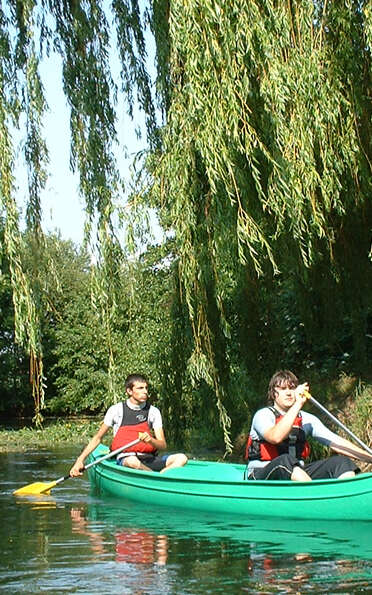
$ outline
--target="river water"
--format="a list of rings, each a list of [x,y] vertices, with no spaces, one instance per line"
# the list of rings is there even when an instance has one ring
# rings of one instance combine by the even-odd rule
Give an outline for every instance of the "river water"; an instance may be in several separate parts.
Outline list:
[[[216,594],[232,595],[240,593],[276,594],[301,593],[372,593],[372,522],[358,523],[332,523],[269,521],[221,516],[154,508],[150,502],[144,507],[93,493],[86,478],[70,479],[56,486],[49,496],[34,498],[16,498],[12,491],[34,481],[49,482],[66,475],[77,454],[76,450],[53,450],[2,455],[0,459],[1,486],[0,501],[0,539],[2,554],[0,564],[0,591],[12,594],[50,593],[54,595],[73,593],[105,595]]]

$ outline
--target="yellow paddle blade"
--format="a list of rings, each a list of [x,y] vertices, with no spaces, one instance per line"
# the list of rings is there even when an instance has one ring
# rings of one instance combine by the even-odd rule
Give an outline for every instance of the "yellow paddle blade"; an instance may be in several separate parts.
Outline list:
[[[52,488],[56,486],[56,481],[47,483],[37,482],[30,484],[18,489],[13,492],[14,495],[29,495],[48,494]]]

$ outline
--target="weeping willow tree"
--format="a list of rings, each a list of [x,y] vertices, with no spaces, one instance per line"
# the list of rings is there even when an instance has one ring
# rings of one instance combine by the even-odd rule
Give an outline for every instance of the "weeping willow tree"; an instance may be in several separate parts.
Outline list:
[[[229,447],[229,420],[226,409],[230,367],[224,346],[229,339],[229,320],[226,315],[230,296],[243,284],[248,288],[259,276],[296,275],[295,291],[300,291],[309,272],[322,258],[335,277],[346,277],[343,267],[347,266],[348,281],[351,285],[360,264],[365,274],[371,223],[371,210],[368,203],[371,190],[371,2],[347,1],[337,3],[303,0],[299,2],[271,0],[199,1],[185,2],[176,0],[169,3],[169,58],[163,78],[169,80],[167,124],[164,129],[162,150],[151,161],[155,180],[154,199],[163,214],[162,224],[175,230],[180,261],[180,269],[193,328],[195,347],[190,363],[191,373],[213,385],[227,444]],[[348,226],[358,233],[358,248],[351,257],[352,233],[345,233]],[[359,312],[369,300],[371,285],[362,299]]]
[[[37,273],[29,276],[23,267],[23,258],[24,246],[19,229],[18,212],[14,192],[14,148],[10,128],[18,126],[21,117],[23,117],[25,133],[23,148],[25,161],[27,165],[29,196],[26,215],[26,226],[35,239],[35,262],[38,253],[42,248],[40,190],[44,187],[46,178],[45,169],[47,158],[46,147],[41,135],[41,119],[45,106],[40,78],[38,74],[38,60],[33,35],[29,33],[34,29],[33,5],[32,1],[10,5],[8,14],[1,9],[0,16],[0,143],[1,205],[6,214],[4,234],[4,239],[9,259],[14,298],[16,335],[16,339],[27,347],[30,357],[30,377],[33,388],[36,422],[40,423],[44,397],[43,380],[42,349],[39,324],[40,290]],[[18,33],[12,41],[12,25],[17,29]],[[14,76],[17,71],[20,77]]]
[[[42,352],[37,313],[41,303],[36,276],[24,271],[12,173],[14,157],[11,130],[26,121],[25,157],[29,173],[29,199],[26,222],[42,250],[40,192],[45,182],[47,154],[41,130],[45,101],[38,71],[44,52],[56,51],[63,61],[63,86],[71,111],[71,167],[80,173],[80,191],[85,200],[88,238],[96,224],[99,254],[95,281],[95,302],[110,335],[121,288],[117,282],[123,247],[116,237],[115,220],[116,204],[123,206],[124,194],[113,150],[117,138],[116,103],[118,85],[126,97],[129,114],[137,103],[146,115],[149,150],[144,168],[147,185],[140,194],[145,205],[156,208],[163,228],[175,234],[182,297],[186,300],[193,333],[194,349],[187,368],[194,383],[203,381],[213,389],[227,448],[231,448],[228,391],[234,370],[231,363],[232,323],[239,315],[233,298],[245,288],[247,319],[254,322],[257,280],[264,280],[266,291],[276,291],[275,279],[293,275],[295,292],[302,296],[315,278],[330,269],[335,282],[342,279],[346,288],[355,278],[358,258],[367,259],[371,210],[367,200],[371,189],[371,2],[346,0],[336,3],[312,0],[156,0],[139,3],[135,0],[115,0],[111,3],[95,0],[7,0],[0,12],[1,201],[6,213],[6,242],[11,264],[19,339],[28,346],[32,361],[37,363],[38,379],[42,377]],[[147,25],[155,38],[157,75],[154,89],[148,71],[145,37]],[[121,65],[121,86],[111,73],[110,52],[114,31]],[[115,379],[114,353],[108,344],[110,369]],[[358,232],[358,249],[352,253],[353,229]],[[154,99],[164,122],[157,126]]]
[[[121,181],[113,154],[113,146],[117,138],[115,104],[119,81],[113,81],[109,56],[112,34],[106,13],[112,16],[116,25],[117,44],[122,62],[122,86],[127,98],[127,109],[132,113],[136,88],[140,104],[145,111],[149,140],[153,143],[154,131],[154,114],[148,77],[143,64],[146,57],[142,26],[137,2],[113,2],[111,6],[106,2],[16,0],[2,3],[0,17],[1,205],[6,214],[5,239],[12,277],[17,339],[30,353],[31,375],[35,401],[35,421],[40,424],[44,397],[43,387],[42,340],[40,333],[40,311],[44,306],[37,275],[38,250],[43,250],[40,196],[46,180],[47,150],[42,134],[42,118],[47,108],[39,73],[40,63],[45,55],[55,52],[62,58],[63,86],[70,109],[71,147],[71,168],[80,174],[80,192],[85,200],[87,244],[92,240],[92,227],[97,229],[97,261],[92,285],[96,310],[106,327],[111,392],[115,391],[114,382],[115,368],[110,329],[115,317],[116,304],[120,291],[117,272],[122,256],[122,249],[115,234],[114,221],[118,199],[122,192]],[[14,132],[21,130],[21,146],[28,173],[28,195],[26,219],[27,230],[34,238],[34,267],[26,272],[22,253],[24,249],[16,200],[17,190],[13,175],[15,154],[18,149]]]

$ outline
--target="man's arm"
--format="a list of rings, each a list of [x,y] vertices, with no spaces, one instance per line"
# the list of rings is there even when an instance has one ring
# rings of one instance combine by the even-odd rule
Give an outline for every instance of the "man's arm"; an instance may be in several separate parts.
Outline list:
[[[309,423],[311,427],[311,434],[317,441],[333,450],[334,452],[369,463],[372,463],[372,455],[369,454],[364,450],[360,448],[350,441],[341,437],[327,428],[320,419],[312,414],[306,412],[306,422],[304,412],[304,422],[305,426]]]
[[[145,432],[141,433],[141,440],[147,443],[152,444],[156,450],[165,450],[167,446],[164,433],[163,428],[153,428],[154,437],[149,434],[150,433]]]
[[[89,442],[80,455],[79,455],[70,471],[70,475],[73,477],[75,476],[82,475],[85,461],[89,454],[94,451],[96,447],[100,444],[103,437],[111,427],[103,423],[99,429]]]
[[[266,441],[272,444],[279,444],[288,437],[295,421],[302,407],[306,401],[307,397],[302,396],[303,390],[303,385],[299,385],[295,391],[295,395],[296,399],[294,403],[276,424],[264,432],[263,436]]]
[[[288,437],[290,433],[294,423],[302,406],[296,402],[283,416],[276,424],[264,432],[263,436],[266,441],[272,444],[279,444]]]
[[[328,445],[331,449],[339,454],[345,455],[368,463],[372,463],[372,455],[371,455],[348,440],[337,436],[337,442],[332,442]]]
[[[145,432],[141,433],[141,440],[145,442],[149,443],[157,450],[165,450],[167,446],[163,429],[161,412],[156,406],[151,405],[149,414],[149,422],[152,429],[152,434]]]

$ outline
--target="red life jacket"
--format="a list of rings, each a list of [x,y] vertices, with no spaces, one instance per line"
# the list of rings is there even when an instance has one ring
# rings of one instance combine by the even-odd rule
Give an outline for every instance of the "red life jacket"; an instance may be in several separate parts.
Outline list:
[[[133,410],[124,401],[123,406],[123,415],[121,424],[111,444],[111,450],[115,450],[129,443],[138,438],[139,432],[146,432],[151,433],[151,429],[148,422],[148,417],[150,408],[150,404],[146,403],[145,408]],[[126,449],[122,452],[156,453],[156,449],[152,444],[141,441],[127,451]]]
[[[270,461],[282,454],[291,454],[299,459],[306,459],[310,454],[310,446],[306,439],[305,433],[302,427],[302,417],[300,411],[295,420],[290,433],[287,438],[277,445],[272,444],[264,440],[253,440],[250,435],[247,441],[245,453],[245,459],[252,460]],[[275,414],[275,424],[284,416],[273,407],[268,407]]]

